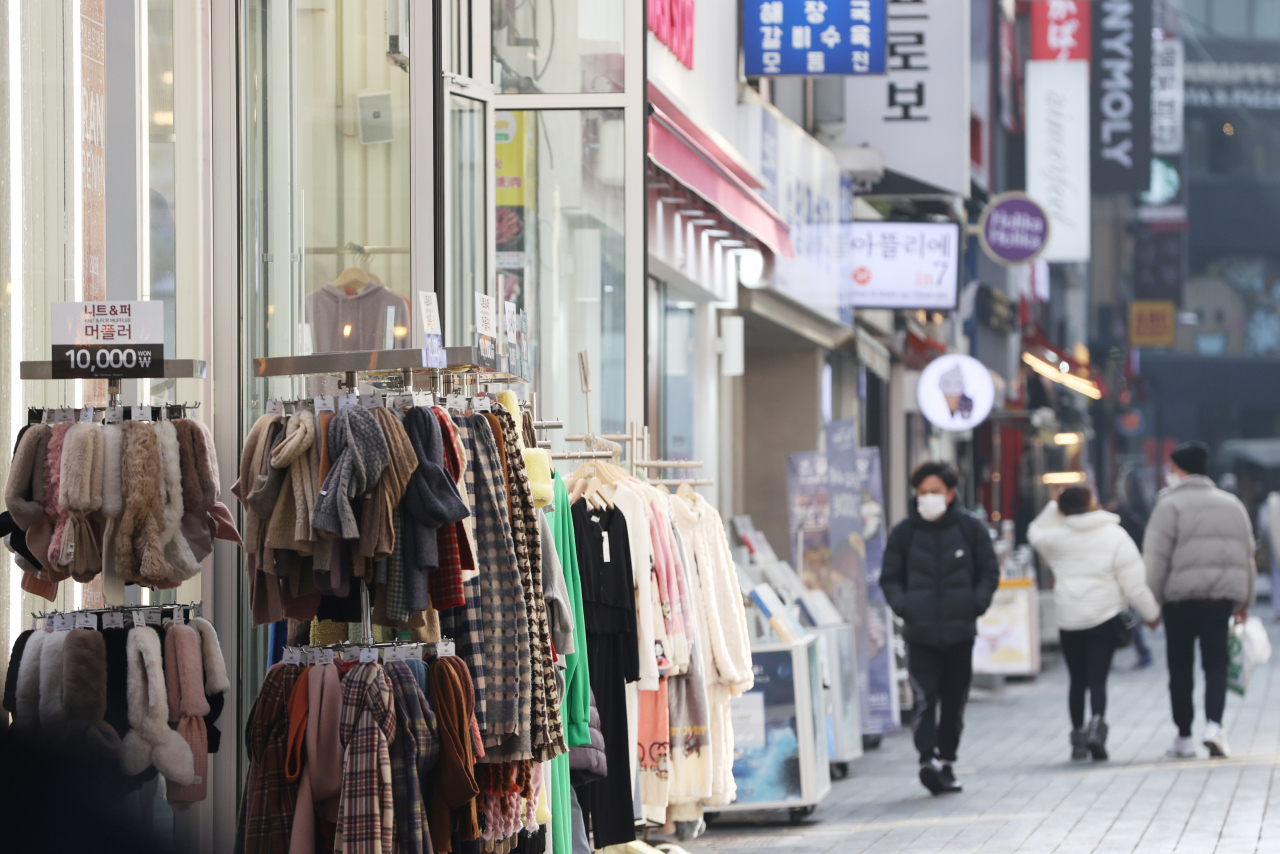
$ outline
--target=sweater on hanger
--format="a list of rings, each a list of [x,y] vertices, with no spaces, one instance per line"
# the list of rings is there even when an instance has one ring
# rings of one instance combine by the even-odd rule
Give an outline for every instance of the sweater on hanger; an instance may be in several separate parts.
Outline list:
[[[386,321],[388,308],[393,310],[394,326],[407,330],[409,325],[409,306],[405,299],[378,282],[371,281],[361,292],[349,297],[331,284],[326,284],[306,297],[306,319],[312,326],[316,353],[345,352],[387,349],[386,338]],[[409,341],[409,335],[395,336],[393,331],[391,349],[407,348]]]

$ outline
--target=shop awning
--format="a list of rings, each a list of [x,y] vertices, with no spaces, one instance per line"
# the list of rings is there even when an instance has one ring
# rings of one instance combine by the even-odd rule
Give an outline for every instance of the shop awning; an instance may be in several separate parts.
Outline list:
[[[648,155],[657,166],[715,208],[722,215],[753,236],[777,255],[789,258],[795,257],[786,222],[728,167],[656,107],[652,107],[648,128]]]

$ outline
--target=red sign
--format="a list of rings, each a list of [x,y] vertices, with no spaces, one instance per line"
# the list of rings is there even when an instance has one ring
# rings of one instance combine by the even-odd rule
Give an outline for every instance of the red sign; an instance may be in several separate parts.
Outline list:
[[[678,60],[688,69],[693,70],[694,21],[695,15],[695,0],[650,0],[648,7],[648,27],[655,35],[658,40],[669,48]]]
[[[1089,60],[1091,56],[1091,2],[1087,0],[1034,0],[1031,4],[1031,60]]]

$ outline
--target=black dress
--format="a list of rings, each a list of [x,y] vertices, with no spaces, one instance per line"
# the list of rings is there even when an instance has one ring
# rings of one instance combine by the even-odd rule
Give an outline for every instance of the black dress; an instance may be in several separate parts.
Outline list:
[[[628,729],[625,683],[640,680],[634,581],[626,522],[622,512],[616,509],[596,510],[580,499],[572,507],[587,643],[590,684],[596,699],[607,760],[608,777],[581,787],[579,793],[595,849],[634,841],[635,837],[630,755],[632,750]]]

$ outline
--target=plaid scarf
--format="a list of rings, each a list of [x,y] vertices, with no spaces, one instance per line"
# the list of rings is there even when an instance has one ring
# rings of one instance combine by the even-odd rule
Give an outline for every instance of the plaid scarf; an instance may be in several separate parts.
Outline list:
[[[542,575],[542,556],[539,526],[523,456],[520,452],[514,418],[505,408],[497,407],[494,412],[500,424],[507,455],[511,502],[511,526],[528,616],[531,652],[531,736],[532,758],[538,762],[548,761],[567,751],[558,714],[560,698],[554,676],[554,668]]]
[[[298,782],[289,782],[286,773],[289,720],[287,713],[287,703],[302,669],[297,665],[278,663],[268,671],[252,710],[246,732],[246,744],[251,762],[248,806],[245,824],[245,854],[272,854],[288,850],[298,790]]]
[[[408,596],[404,565],[403,511],[398,504],[392,511],[391,515],[394,543],[393,551],[386,562],[386,615],[389,622],[398,625],[407,625],[411,615],[408,605]]]
[[[396,720],[390,683],[383,667],[375,662],[352,666],[344,679],[340,736],[345,752],[337,831],[340,839],[334,849],[345,854],[393,854],[394,811],[391,763],[388,746],[396,734]]]
[[[472,461],[476,487],[475,515],[478,564],[481,568],[481,614],[485,635],[486,712],[488,728],[484,744],[488,756],[490,746],[497,746],[514,735],[522,744],[497,759],[529,758],[529,733],[531,682],[529,625],[524,595],[507,513],[507,498],[496,444],[488,422],[482,413],[471,416]]]
[[[463,571],[476,568],[462,521],[442,526],[439,531],[437,543],[439,568],[428,575],[428,586],[433,607],[438,610],[464,606]],[[452,420],[443,410],[435,407],[434,412],[440,425],[443,435],[444,467],[446,472],[455,482],[459,480],[462,468],[462,461],[458,452],[458,436]]]
[[[394,695],[398,723],[397,736],[390,748],[391,775],[395,809],[395,850],[400,854],[429,854],[431,848],[426,826],[426,814],[421,792],[422,779],[434,766],[440,753],[436,719],[414,674],[406,662],[394,661],[384,665]]]

